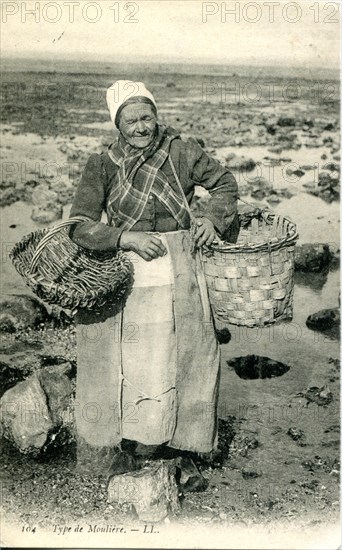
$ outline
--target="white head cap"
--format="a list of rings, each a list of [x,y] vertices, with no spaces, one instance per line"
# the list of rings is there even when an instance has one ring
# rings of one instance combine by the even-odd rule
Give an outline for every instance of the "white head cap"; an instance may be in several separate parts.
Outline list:
[[[107,89],[106,98],[109,111],[112,122],[115,123],[115,119],[118,112],[121,107],[127,100],[137,96],[147,97],[155,106],[157,108],[155,100],[151,92],[146,89],[145,85],[141,82],[137,82],[126,80],[117,80],[111,87]]]

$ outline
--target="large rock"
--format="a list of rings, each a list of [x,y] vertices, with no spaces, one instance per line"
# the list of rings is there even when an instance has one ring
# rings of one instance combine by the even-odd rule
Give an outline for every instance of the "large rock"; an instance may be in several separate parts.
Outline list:
[[[38,223],[45,224],[51,223],[57,221],[62,218],[63,214],[63,209],[62,204],[56,203],[53,208],[49,209],[39,207],[35,207],[32,209],[31,218],[34,221]]]
[[[21,452],[38,453],[47,440],[48,434],[53,427],[47,404],[47,400],[36,373],[27,379],[17,384],[6,392],[1,399],[0,403],[1,419],[1,426],[3,434],[6,438],[12,441]]]
[[[0,299],[0,330],[10,332],[14,332],[21,329],[30,328],[28,327],[35,328],[49,319],[49,316],[44,305],[39,302],[36,298],[25,295],[18,294],[16,295],[12,295],[6,295]]]
[[[177,513],[180,509],[177,484],[175,479],[176,467],[174,462],[170,460],[166,461],[161,460],[139,471],[120,475],[113,476],[110,480],[108,486],[108,503],[114,502],[121,504],[127,503],[133,505],[140,520],[146,522],[157,522],[163,520],[170,513]]]
[[[39,223],[50,223],[62,218],[63,212],[63,207],[58,201],[59,198],[58,193],[50,189],[48,184],[40,184],[32,191],[32,200],[34,207],[31,214],[31,219]]]
[[[339,329],[340,323],[340,310],[337,306],[336,308],[326,309],[321,310],[309,316],[306,321],[306,325],[311,329],[315,330],[322,331],[333,329]]]
[[[75,385],[71,379],[72,371],[72,365],[68,363],[58,365],[54,365],[43,368],[38,373],[39,380],[47,398],[50,416],[55,428],[57,428],[64,424],[68,424],[68,428],[72,426],[71,410],[71,397],[75,389]]]
[[[269,358],[264,356],[252,355],[248,355],[230,359],[227,363],[229,366],[233,368],[238,376],[243,379],[248,380],[271,378],[281,376],[290,370],[290,366],[286,364]]]
[[[326,268],[329,264],[330,260],[330,252],[328,244],[316,243],[307,243],[295,247],[295,269],[299,271],[310,272],[319,272]]]
[[[51,190],[49,184],[43,183],[36,186],[32,193],[32,201],[33,205],[41,207],[49,208],[53,208],[58,199],[58,195],[56,191]]]
[[[14,386],[19,382],[23,381],[25,377],[24,372],[14,366],[7,363],[8,362],[0,361],[0,397],[9,389]]]

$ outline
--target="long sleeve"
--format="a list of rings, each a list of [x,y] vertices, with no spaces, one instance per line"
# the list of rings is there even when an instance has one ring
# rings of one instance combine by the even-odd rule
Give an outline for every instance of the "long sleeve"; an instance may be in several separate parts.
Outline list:
[[[210,200],[204,215],[210,219],[221,236],[227,236],[232,225],[237,225],[237,206],[238,188],[235,178],[231,172],[226,169],[217,161],[209,156],[205,152],[195,140],[189,139],[186,145],[187,161],[191,179],[197,184],[206,189],[210,195]]]
[[[85,248],[100,251],[118,250],[118,242],[122,231],[120,228],[110,227],[100,221],[105,207],[106,173],[100,155],[96,154],[92,154],[88,160],[75,194],[70,213],[70,217],[79,216],[89,217],[89,221],[81,222],[72,227],[69,234],[71,239],[77,244]]]

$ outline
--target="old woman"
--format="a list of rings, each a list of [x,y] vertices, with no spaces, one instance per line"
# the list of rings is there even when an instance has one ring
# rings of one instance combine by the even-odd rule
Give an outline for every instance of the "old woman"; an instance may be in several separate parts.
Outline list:
[[[217,407],[220,361],[219,345],[216,338],[205,281],[198,251],[205,245],[210,246],[217,237],[227,237],[230,228],[236,219],[237,184],[232,174],[206,153],[194,139],[183,140],[175,130],[158,124],[156,100],[142,82],[118,81],[107,90],[107,102],[111,118],[120,133],[117,139],[104,153],[90,155],[77,189],[70,216],[83,216],[85,221],[74,226],[71,235],[74,242],[87,249],[128,252],[134,268],[134,284],[125,300],[102,311],[79,311],[77,319],[77,384],[75,409],[78,440],[78,465],[103,474],[109,467],[112,475],[139,468],[138,456],[155,454],[160,447],[197,453],[210,453],[217,445]],[[190,232],[191,218],[189,208],[194,196],[195,186],[202,186],[211,194],[205,212],[196,214],[194,226]],[[107,224],[101,222],[103,211],[107,216]]]

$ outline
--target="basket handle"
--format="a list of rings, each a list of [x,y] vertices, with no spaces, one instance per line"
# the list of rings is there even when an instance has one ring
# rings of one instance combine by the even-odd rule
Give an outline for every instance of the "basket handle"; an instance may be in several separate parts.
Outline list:
[[[84,217],[80,216],[75,216],[56,225],[41,239],[36,249],[31,261],[30,271],[31,275],[35,270],[41,253],[45,247],[52,237],[65,227],[78,223],[86,221],[90,221],[89,218]]]

